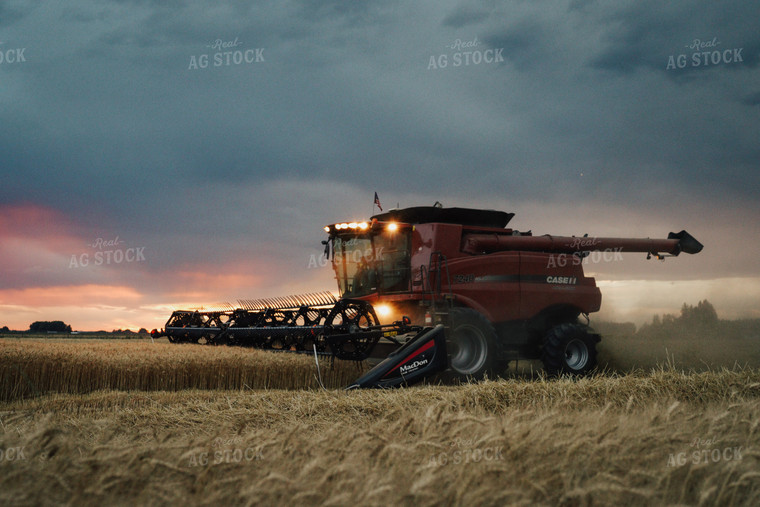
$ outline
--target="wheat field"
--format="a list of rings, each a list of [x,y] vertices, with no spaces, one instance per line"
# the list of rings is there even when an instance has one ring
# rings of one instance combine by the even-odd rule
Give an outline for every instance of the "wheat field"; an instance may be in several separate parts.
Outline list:
[[[22,370],[21,382],[39,382],[34,393],[3,386],[6,401],[0,402],[0,500],[3,505],[227,505],[391,505],[760,505],[760,371],[750,367],[723,368],[700,372],[682,371],[672,365],[655,369],[600,373],[584,379],[510,378],[456,386],[430,385],[390,391],[344,391],[339,388],[357,375],[355,364],[322,365],[326,389],[319,388],[313,358],[248,350],[154,344],[149,342],[107,343],[73,342],[59,350],[29,341],[0,341],[3,372]],[[185,385],[193,375],[206,376],[194,386]]]
[[[214,347],[170,344],[166,339],[155,342],[148,340],[2,339],[0,343],[0,399],[5,401],[51,393],[81,394],[104,389],[131,390],[230,389],[253,388],[276,389],[328,387],[334,388],[346,385],[367,369],[367,365],[321,358],[319,371],[313,355],[269,352],[255,349],[236,347]]]

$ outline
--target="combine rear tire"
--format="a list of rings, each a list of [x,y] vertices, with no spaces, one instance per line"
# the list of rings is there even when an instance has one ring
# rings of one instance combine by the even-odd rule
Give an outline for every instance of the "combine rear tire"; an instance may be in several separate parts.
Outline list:
[[[545,338],[542,357],[545,369],[551,375],[559,375],[564,373],[574,375],[585,375],[597,365],[597,358],[596,344],[599,340],[597,335],[590,333],[588,327],[578,324],[565,323],[556,326],[549,330]]]
[[[450,357],[450,364],[451,378],[463,380],[471,379],[480,380],[487,374],[494,375],[496,360],[496,343],[497,337],[494,327],[480,312],[467,308],[454,308],[449,312],[450,327],[447,339],[447,350]]]

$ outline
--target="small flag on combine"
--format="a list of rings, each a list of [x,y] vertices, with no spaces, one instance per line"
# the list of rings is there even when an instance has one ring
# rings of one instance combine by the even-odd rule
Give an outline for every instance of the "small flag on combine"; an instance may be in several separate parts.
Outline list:
[[[381,204],[379,200],[378,194],[375,191],[374,198],[374,204],[381,210],[379,211],[383,211]]]

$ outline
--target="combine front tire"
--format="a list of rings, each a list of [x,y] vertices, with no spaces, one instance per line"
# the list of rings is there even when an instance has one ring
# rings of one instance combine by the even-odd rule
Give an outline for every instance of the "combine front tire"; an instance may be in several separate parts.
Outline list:
[[[574,375],[584,375],[593,369],[597,363],[596,358],[597,354],[596,344],[599,340],[598,335],[590,333],[588,327],[578,324],[565,323],[556,326],[549,330],[545,338],[542,357],[545,369],[551,375],[559,375],[563,373]]]
[[[487,374],[494,375],[496,360],[496,342],[497,336],[493,326],[483,315],[476,311],[468,308],[454,308],[449,312],[450,327],[447,339],[447,350],[450,357],[450,368],[452,377],[462,380],[470,379],[481,380]]]

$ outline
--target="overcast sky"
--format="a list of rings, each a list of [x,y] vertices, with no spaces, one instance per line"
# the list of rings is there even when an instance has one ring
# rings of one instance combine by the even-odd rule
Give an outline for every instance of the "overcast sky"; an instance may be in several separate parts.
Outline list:
[[[610,318],[641,320],[708,297],[722,317],[760,316],[760,235],[760,142],[760,4],[754,1],[426,1],[273,1],[269,2],[73,1],[13,1],[0,3],[0,325],[23,330],[34,320],[64,320],[79,329],[161,327],[172,308],[188,304],[336,289],[329,268],[313,268],[326,222],[369,217],[375,191],[385,207],[442,204],[500,209],[516,213],[512,226],[537,233],[665,237],[669,231],[688,230],[706,245],[702,254],[657,262],[630,253],[624,261],[588,266],[604,289],[604,310]],[[123,261],[95,265],[97,251],[122,250]]]

